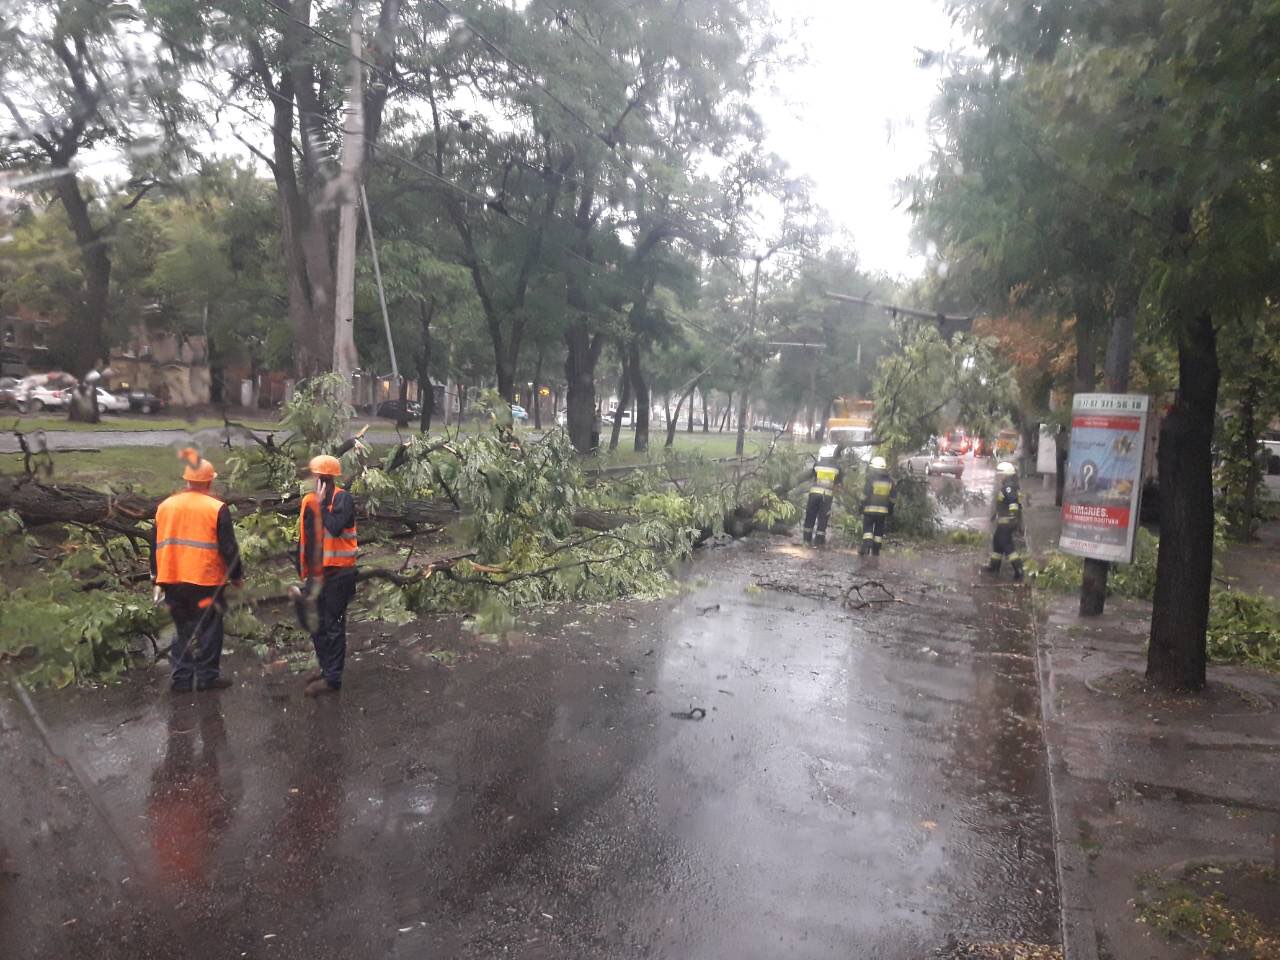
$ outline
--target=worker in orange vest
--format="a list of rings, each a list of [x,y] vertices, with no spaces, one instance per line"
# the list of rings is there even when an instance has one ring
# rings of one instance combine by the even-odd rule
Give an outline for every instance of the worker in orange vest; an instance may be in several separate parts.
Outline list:
[[[176,632],[169,654],[173,692],[216,690],[231,686],[231,681],[221,677],[219,665],[223,639],[224,592],[227,584],[243,585],[243,567],[228,506],[209,492],[217,475],[210,461],[201,459],[195,450],[187,447],[178,456],[187,464],[182,475],[188,487],[164,500],[156,510],[150,566],[157,599],[162,597],[173,619]]]
[[[346,650],[346,609],[355,592],[358,547],[354,499],[336,484],[341,472],[340,461],[334,456],[321,455],[310,459],[309,470],[315,479],[315,490],[304,497],[300,508],[298,567],[307,598],[314,600],[318,620],[311,634],[320,668],[307,674],[306,695],[312,697],[340,691]],[[296,599],[302,599],[299,590]]]

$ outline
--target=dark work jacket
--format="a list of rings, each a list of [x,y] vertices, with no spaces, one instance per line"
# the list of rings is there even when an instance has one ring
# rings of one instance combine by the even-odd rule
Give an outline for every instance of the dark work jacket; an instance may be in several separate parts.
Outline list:
[[[890,473],[886,470],[870,469],[867,474],[864,490],[863,512],[868,513],[875,513],[888,514],[892,508],[894,492],[894,486]]]
[[[321,517],[325,531],[329,536],[339,536],[355,522],[355,505],[353,497],[346,490],[338,492],[321,504]],[[323,537],[310,537],[307,545],[308,553],[307,560],[309,568],[313,570],[321,569],[323,557]],[[315,516],[312,507],[308,507],[302,520],[308,530],[315,530]],[[298,555],[295,551],[294,557],[295,569],[301,572]],[[350,566],[330,569],[351,570]]]

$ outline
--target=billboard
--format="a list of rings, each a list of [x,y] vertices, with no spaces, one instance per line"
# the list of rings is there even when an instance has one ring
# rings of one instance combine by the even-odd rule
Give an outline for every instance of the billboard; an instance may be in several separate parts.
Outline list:
[[[1078,394],[1073,398],[1069,453],[1063,499],[1060,549],[1076,555],[1108,561],[1131,562],[1138,514],[1150,398],[1139,394]]]

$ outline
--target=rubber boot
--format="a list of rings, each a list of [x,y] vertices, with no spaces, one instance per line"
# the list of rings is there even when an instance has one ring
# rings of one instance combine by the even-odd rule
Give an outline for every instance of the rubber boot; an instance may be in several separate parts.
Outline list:
[[[872,555],[878,557],[880,554],[882,545],[878,543],[873,543],[872,550]]]
[[[860,544],[859,551],[859,556],[867,556],[871,550],[870,543],[865,540]]]
[[[1020,560],[1012,561],[1013,575],[1014,581],[1021,581],[1023,578],[1023,562]]]
[[[991,560],[985,569],[986,572],[993,575],[999,575],[1001,563],[997,560]]]
[[[804,544],[808,545],[812,544],[812,530],[805,530],[803,536],[803,540]]]

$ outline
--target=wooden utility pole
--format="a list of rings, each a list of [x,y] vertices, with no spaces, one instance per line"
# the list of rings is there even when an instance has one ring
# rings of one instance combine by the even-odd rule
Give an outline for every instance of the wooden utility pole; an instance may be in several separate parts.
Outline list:
[[[363,104],[362,25],[359,0],[352,0],[350,46],[350,83],[344,117],[342,155],[337,194],[340,207],[336,265],[333,370],[350,383],[358,364],[358,356],[354,341],[354,299],[356,244],[359,215],[358,206],[365,150]]]

